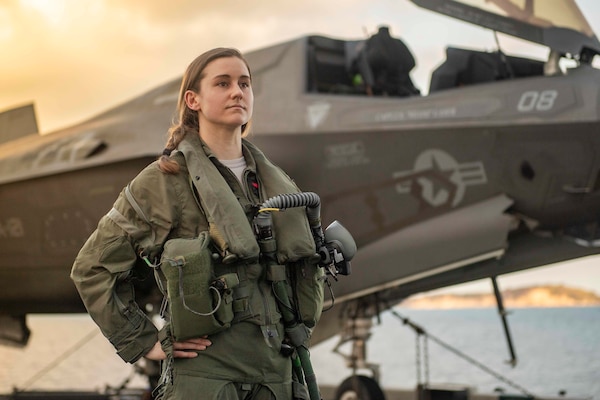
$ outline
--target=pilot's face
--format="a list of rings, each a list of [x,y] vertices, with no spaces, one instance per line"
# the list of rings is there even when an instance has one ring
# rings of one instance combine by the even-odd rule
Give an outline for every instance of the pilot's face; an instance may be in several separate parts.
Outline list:
[[[194,94],[201,128],[207,125],[222,128],[231,128],[236,129],[247,123],[251,119],[253,108],[253,95],[250,74],[244,61],[236,57],[226,57],[216,59],[208,64],[203,71],[204,76],[200,83],[199,92]]]

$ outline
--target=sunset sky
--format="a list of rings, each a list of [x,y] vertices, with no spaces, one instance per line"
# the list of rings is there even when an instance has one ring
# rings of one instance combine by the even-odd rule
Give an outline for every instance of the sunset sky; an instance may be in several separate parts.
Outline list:
[[[362,38],[376,31],[380,24],[390,25],[392,34],[403,38],[415,55],[417,67],[412,74],[418,86],[426,91],[431,70],[443,61],[445,48],[448,44],[484,50],[495,49],[494,36],[490,31],[421,9],[408,0],[346,0],[342,3],[322,0],[292,1],[255,0],[250,2],[191,0],[150,1],[146,0],[0,0],[0,111],[31,102],[35,103],[40,130],[44,133],[78,122],[180,75],[193,58],[211,47],[226,46],[248,51],[307,34],[317,33],[342,38]],[[542,58],[548,54],[543,48],[500,34],[500,43],[505,52],[512,54],[530,54]],[[600,3],[596,0],[578,0],[579,4],[591,25],[600,32]]]
[[[430,72],[444,60],[445,46],[450,45],[491,51],[496,48],[494,36],[490,31],[423,10],[407,0],[284,1],[266,0],[245,1],[227,0],[216,1],[196,0],[0,0],[0,111],[34,102],[41,132],[46,133],[79,122],[181,75],[190,61],[203,51],[216,46],[236,47],[244,52],[308,34],[318,34],[351,39],[363,38],[376,31],[380,24],[389,25],[393,35],[401,37],[413,52],[418,65],[412,74],[415,84],[426,93]],[[581,261],[567,269],[554,269],[552,274],[545,273],[546,278],[580,276],[581,287],[592,287],[600,294],[600,265],[594,261]],[[543,59],[548,54],[546,49],[499,34],[501,48],[510,55],[528,55]],[[577,0],[578,4],[596,33],[600,32],[600,0]],[[597,56],[594,65],[600,64]]]

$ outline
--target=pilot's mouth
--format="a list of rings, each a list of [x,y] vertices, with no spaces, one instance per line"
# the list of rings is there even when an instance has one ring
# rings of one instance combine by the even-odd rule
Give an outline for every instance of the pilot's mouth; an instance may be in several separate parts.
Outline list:
[[[229,109],[233,108],[244,109],[245,111],[246,107],[240,104],[237,104],[233,105],[226,107]]]

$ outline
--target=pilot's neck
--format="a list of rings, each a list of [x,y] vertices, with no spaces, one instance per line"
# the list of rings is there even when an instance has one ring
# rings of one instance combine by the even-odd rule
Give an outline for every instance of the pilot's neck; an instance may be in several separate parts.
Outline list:
[[[241,127],[233,131],[228,129],[210,130],[200,130],[200,137],[218,159],[223,160],[230,160],[237,159],[243,156],[241,141]]]

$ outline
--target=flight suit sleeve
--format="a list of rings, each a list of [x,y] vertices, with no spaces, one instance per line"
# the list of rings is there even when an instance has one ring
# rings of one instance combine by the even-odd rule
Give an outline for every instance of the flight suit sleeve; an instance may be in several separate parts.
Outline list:
[[[71,273],[71,277],[91,317],[116,349],[119,356],[128,362],[133,363],[146,354],[158,340],[157,328],[136,303],[132,279],[133,269],[137,262],[139,249],[135,240],[107,214],[100,221],[96,230],[85,243],[75,260]],[[159,175],[142,173],[130,185],[131,191],[139,206],[152,223],[150,226],[138,213],[127,199],[124,190],[113,206],[131,225],[154,237],[158,243],[163,243],[172,225],[172,217],[173,207],[168,206],[172,201]]]
[[[157,340],[157,330],[135,302],[133,286],[130,280],[131,271],[136,262],[137,257],[133,248],[118,226],[107,217],[103,217],[98,226],[79,253],[73,266],[71,276],[90,315],[116,349],[119,356],[128,362],[135,362],[150,350]]]

